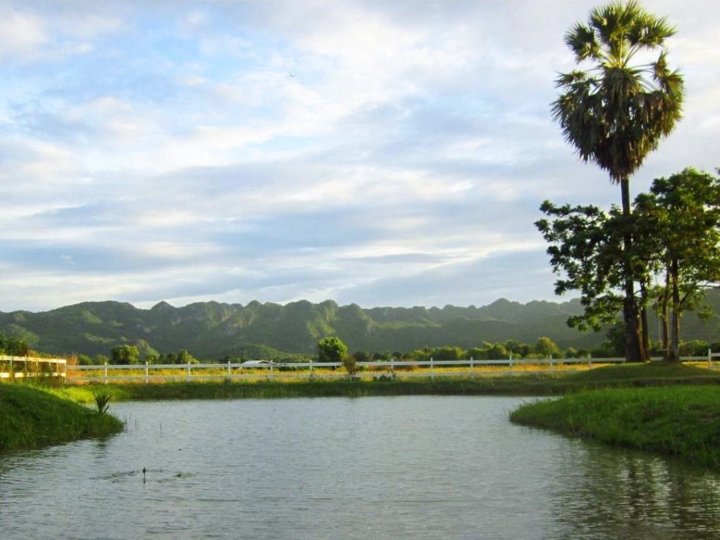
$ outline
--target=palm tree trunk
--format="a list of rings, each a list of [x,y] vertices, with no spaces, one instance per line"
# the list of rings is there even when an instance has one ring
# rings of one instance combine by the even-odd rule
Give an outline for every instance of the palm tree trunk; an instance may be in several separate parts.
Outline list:
[[[640,329],[638,308],[634,290],[634,279],[631,264],[632,242],[632,233],[629,225],[630,209],[629,180],[625,178],[620,181],[621,189],[623,215],[626,219],[626,223],[623,241],[624,245],[623,270],[624,278],[624,290],[625,296],[623,304],[623,310],[625,341],[625,359],[629,362],[643,361],[645,355],[643,351]]]

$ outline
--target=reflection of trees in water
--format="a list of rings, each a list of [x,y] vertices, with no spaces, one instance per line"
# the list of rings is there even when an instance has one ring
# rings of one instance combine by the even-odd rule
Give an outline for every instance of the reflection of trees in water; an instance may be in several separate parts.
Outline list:
[[[558,520],[567,534],[557,538],[650,538],[657,540],[668,538],[707,539],[720,537],[720,475],[711,471],[690,467],[675,460],[634,451],[610,448],[602,445],[575,440],[571,442],[573,454],[582,456],[580,463],[572,459],[567,459],[567,468],[552,486],[553,492],[548,494]]]

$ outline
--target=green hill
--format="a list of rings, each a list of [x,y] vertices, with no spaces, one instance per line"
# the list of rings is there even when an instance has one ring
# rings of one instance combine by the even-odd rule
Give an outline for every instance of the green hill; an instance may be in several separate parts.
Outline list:
[[[338,335],[347,343],[350,350],[404,352],[426,347],[453,345],[469,348],[511,339],[533,344],[540,336],[548,336],[562,347],[591,348],[605,340],[604,334],[579,332],[566,326],[567,317],[582,312],[577,300],[561,303],[536,301],[525,304],[501,299],[487,306],[412,308],[379,307],[367,309],[354,305],[339,306],[331,300],[316,304],[300,301],[283,305],[253,301],[246,305],[203,302],[176,308],[163,301],[149,309],[139,309],[125,302],[87,302],[38,313],[23,311],[0,313],[0,333],[25,339],[33,348],[54,354],[107,354],[113,346],[124,343],[139,344],[145,349],[171,353],[185,348],[198,359],[218,359],[227,355],[254,354],[280,358],[284,353],[314,355],[317,339],[330,335]],[[719,341],[717,316],[705,322],[689,315],[684,321],[684,339],[702,339],[712,342]],[[720,294],[712,290],[709,300],[720,311]]]

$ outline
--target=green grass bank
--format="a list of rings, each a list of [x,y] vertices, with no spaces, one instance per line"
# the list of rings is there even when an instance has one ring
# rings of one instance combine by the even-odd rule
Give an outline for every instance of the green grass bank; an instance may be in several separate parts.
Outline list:
[[[106,414],[101,415],[96,411],[49,393],[43,389],[21,384],[10,384],[2,383],[0,387],[0,451],[35,448],[61,443],[83,438],[106,436],[121,431],[123,427],[122,422],[113,416]]]
[[[348,397],[426,395],[540,395],[544,387],[542,380],[513,378],[487,380],[469,379],[368,382],[364,381],[323,381],[277,382],[272,381],[219,383],[215,382],[177,382],[154,384],[127,384],[70,386],[52,391],[56,394],[79,402],[92,403],[94,392],[104,391],[112,395],[112,401],[144,400],[217,399],[266,399],[312,397]]]
[[[663,453],[705,466],[720,468],[720,386],[680,385],[648,388],[607,388],[569,394],[559,399],[546,400],[524,405],[511,414],[511,420],[516,423],[529,426],[548,428],[565,434],[588,437],[614,445]]]

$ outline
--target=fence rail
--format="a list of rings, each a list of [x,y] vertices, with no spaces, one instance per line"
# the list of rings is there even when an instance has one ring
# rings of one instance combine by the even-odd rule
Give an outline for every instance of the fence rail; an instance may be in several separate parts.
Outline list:
[[[88,383],[99,383],[124,382],[183,381],[235,380],[252,381],[274,379],[292,380],[315,379],[337,379],[347,377],[341,363],[323,362],[301,362],[257,364],[248,365],[241,363],[171,364],[105,365],[67,366],[67,382]],[[475,360],[471,358],[463,360],[428,360],[424,361],[400,360],[357,362],[358,378],[370,378],[390,375],[394,377],[400,371],[402,378],[423,377],[427,378],[482,375],[484,368],[505,368],[508,374],[525,372],[529,370],[539,372],[556,370],[561,366],[576,367],[625,362],[625,358],[588,359],[511,359]]]
[[[44,378],[48,377],[65,379],[67,372],[67,363],[66,359],[58,358],[49,358],[29,357],[8,356],[0,355],[0,380],[11,380],[35,378]]]
[[[67,359],[7,356],[0,355],[0,381],[47,377],[59,378],[70,383],[155,382],[229,380],[255,381],[281,378],[285,380],[322,379],[339,379],[348,376],[340,363],[299,362],[279,363],[231,363],[178,364],[100,365],[67,365]],[[561,367],[576,367],[606,364],[623,363],[625,358],[544,359],[503,359],[481,360],[468,359],[458,360],[429,360],[421,361],[392,359],[387,361],[357,362],[358,378],[369,378],[400,374],[402,378],[426,378],[464,376],[481,376],[484,368],[505,368],[505,374],[521,373],[529,371],[540,372],[552,371]],[[707,356],[685,357],[685,361],[707,361],[709,368],[719,364],[712,359],[720,358],[720,354],[708,350]]]

